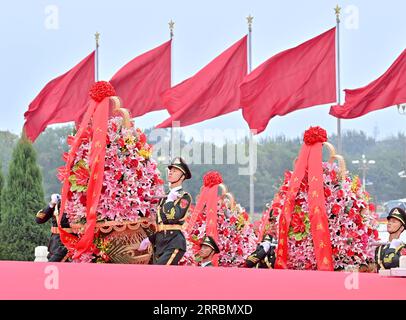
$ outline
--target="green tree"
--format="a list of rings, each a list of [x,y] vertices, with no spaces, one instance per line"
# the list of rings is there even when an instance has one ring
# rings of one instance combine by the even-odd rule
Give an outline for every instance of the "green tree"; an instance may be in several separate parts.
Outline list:
[[[67,139],[68,135],[72,134],[73,129],[73,125],[65,125],[53,128],[47,128],[46,131],[41,134],[35,142],[33,146],[37,152],[38,158],[38,163],[41,169],[44,180],[43,186],[47,199],[52,193],[61,193],[61,184],[57,177],[57,169],[64,164],[62,157],[63,153],[68,151]]]
[[[5,187],[2,193],[2,210],[3,217],[0,226],[0,259],[5,260],[33,260],[34,256],[34,247],[47,243],[47,228],[35,223],[35,213],[40,209],[44,207],[44,194],[42,186],[42,176],[39,168],[36,162],[36,152],[27,138],[23,136],[18,142],[13,152]]]
[[[1,222],[2,215],[1,204],[1,195],[4,185],[4,180],[2,172],[2,163],[0,160],[0,224]]]
[[[12,152],[18,140],[18,136],[8,131],[0,131],[0,160],[3,166],[2,171],[4,175],[6,175],[8,170],[8,166],[11,159]]]

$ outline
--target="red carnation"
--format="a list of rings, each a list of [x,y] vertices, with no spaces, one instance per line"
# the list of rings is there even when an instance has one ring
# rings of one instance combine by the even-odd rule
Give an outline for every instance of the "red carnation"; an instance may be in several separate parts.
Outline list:
[[[108,82],[104,81],[99,81],[92,85],[89,94],[92,99],[97,102],[101,102],[104,98],[112,96],[115,96],[116,94],[114,87]]]
[[[374,239],[377,240],[379,239],[379,235],[378,230],[374,229],[373,231]]]
[[[73,191],[72,193],[69,189],[68,193],[67,198],[69,201],[71,200],[73,196]]]
[[[131,166],[136,168],[136,166],[137,168],[139,163],[137,159],[131,159],[130,164]]]
[[[337,198],[343,198],[344,196],[344,192],[341,188],[337,193]]]
[[[314,127],[311,127],[307,130],[305,131],[304,135],[304,139],[303,139],[306,145],[313,145],[320,142],[322,143],[327,141],[327,131],[322,128],[318,126]]]
[[[358,214],[354,217],[354,221],[358,227],[362,226],[363,225],[362,223],[362,219],[360,215]]]
[[[120,180],[122,176],[123,175],[121,171],[119,171],[115,174],[114,179],[116,180]]]
[[[123,138],[119,138],[118,143],[122,149],[125,145],[125,142]]]
[[[140,197],[142,197],[144,190],[142,188],[138,188],[137,191],[137,195]]]
[[[331,210],[332,214],[336,215],[340,212],[341,208],[339,205],[335,204],[334,204]]]
[[[138,180],[142,178],[143,176],[143,172],[140,170],[138,170],[136,171],[137,177]]]
[[[87,200],[87,196],[83,194],[84,195],[81,195],[80,199],[80,203],[84,206],[86,206]]]
[[[206,173],[203,178],[204,186],[210,188],[216,185],[218,185],[222,183],[223,181],[222,177],[220,173],[216,171],[211,171],[207,173]]]

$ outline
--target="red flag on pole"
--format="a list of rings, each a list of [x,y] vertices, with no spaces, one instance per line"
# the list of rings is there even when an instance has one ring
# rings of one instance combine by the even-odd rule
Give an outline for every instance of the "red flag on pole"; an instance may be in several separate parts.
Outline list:
[[[247,72],[247,36],[245,36],[213,60],[195,75],[163,93],[162,98],[163,104],[172,116],[156,127],[161,128],[171,127],[172,121],[179,121],[181,126],[186,126],[219,116],[239,109],[239,85],[243,79]]]
[[[337,105],[331,107],[330,114],[338,118],[342,118],[349,119],[359,117],[373,111],[381,109],[398,104],[406,103],[406,50],[404,50],[400,56],[396,60],[384,74],[380,77],[366,86],[356,89],[346,89],[345,102],[343,106]]]
[[[85,112],[89,96],[88,93],[91,86],[94,82],[95,72],[95,53],[94,51],[78,64],[66,73],[52,80],[45,86],[34,100],[30,103],[29,108],[24,114],[25,120],[24,129],[28,138],[33,142],[38,136],[49,124],[62,123],[72,121],[78,121]]]
[[[244,117],[251,129],[256,129],[258,133],[264,131],[269,121],[276,115],[282,116],[293,111],[317,105],[336,102],[336,75],[335,52],[335,27],[326,32],[295,47],[282,52],[267,60],[246,77],[240,87],[241,91],[241,104]]]
[[[164,108],[160,100],[160,94],[171,87],[171,39],[160,46],[149,51],[135,58],[119,70],[109,82],[114,86],[118,96],[122,99],[124,107],[130,111],[132,117],[140,116],[152,111],[162,110]]]

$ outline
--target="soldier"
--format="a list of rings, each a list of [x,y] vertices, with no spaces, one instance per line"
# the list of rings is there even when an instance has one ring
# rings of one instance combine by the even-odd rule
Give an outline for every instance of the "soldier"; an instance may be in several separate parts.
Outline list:
[[[389,234],[389,243],[385,245],[381,245],[376,248],[375,255],[375,260],[378,269],[388,269],[395,268],[399,267],[399,261],[402,249],[405,248],[405,245],[399,238],[401,234],[405,229],[406,225],[406,214],[404,210],[400,208],[393,208],[390,212],[388,216],[387,230]]]
[[[61,198],[59,194],[52,194],[50,202],[47,207],[39,211],[36,215],[36,223],[41,224],[46,223],[50,218],[52,223],[51,232],[51,236],[49,241],[48,248],[49,253],[47,257],[49,262],[59,262],[64,261],[68,251],[61,241],[58,228],[58,216],[61,203]],[[64,213],[61,220],[61,226],[66,232],[72,233],[66,213]]]
[[[245,262],[245,266],[249,268],[273,268],[275,261],[276,257],[275,253],[274,238],[276,234],[276,224],[275,226],[276,219],[271,212],[269,220],[269,228],[264,235],[261,243],[257,247],[255,251],[247,257]]]
[[[196,260],[200,261],[201,263],[201,267],[209,267],[213,266],[212,259],[214,255],[220,253],[219,247],[217,245],[213,238],[209,236],[205,236],[204,240],[203,241],[199,252],[198,252]]]
[[[186,240],[182,232],[182,227],[187,212],[192,200],[191,195],[183,190],[182,185],[183,181],[191,178],[191,173],[187,165],[182,158],[179,157],[174,159],[168,167],[169,171],[168,176],[168,182],[170,186],[170,191],[167,196],[161,199],[158,205],[156,222],[157,226],[156,232],[150,235],[142,241],[139,247],[140,251],[145,250],[149,244],[153,244],[154,258],[154,264],[163,265],[177,265],[180,260],[186,252]]]

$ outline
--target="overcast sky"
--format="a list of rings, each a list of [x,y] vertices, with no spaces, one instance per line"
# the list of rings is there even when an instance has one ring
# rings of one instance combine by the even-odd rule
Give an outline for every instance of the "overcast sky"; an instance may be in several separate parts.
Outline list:
[[[173,50],[173,79],[175,84],[192,75],[247,32],[246,15],[253,14],[253,64],[254,68],[272,55],[298,44],[327,30],[335,25],[334,9],[336,1],[325,0],[293,1],[252,0],[248,1],[236,0],[224,1],[216,0],[194,1],[190,0],[106,1],[51,0],[45,1],[2,1],[0,16],[0,71],[0,93],[3,99],[0,109],[0,129],[20,133],[24,120],[23,115],[30,103],[47,82],[71,68],[94,49],[94,32],[100,32],[100,80],[108,80],[124,64],[136,56],[164,42],[169,38],[168,21],[172,18],[175,22],[175,34]],[[342,1],[341,50],[342,88],[356,88],[367,84],[382,74],[406,47],[406,26],[405,22],[406,0],[381,1],[354,0]],[[311,125],[321,125],[329,132],[336,131],[336,119],[328,115],[329,106],[321,106],[295,112],[283,117],[275,117],[260,136],[283,134],[290,137],[298,136]],[[360,119],[343,121],[343,129],[358,129],[366,131],[371,135],[378,132],[378,138],[406,131],[406,116],[399,116],[395,106],[366,115]],[[192,129],[215,128],[248,129],[240,111],[188,127]],[[165,110],[136,119],[136,124],[144,128],[151,127],[165,119],[168,115]],[[58,16],[57,23],[53,20],[50,27],[50,13]]]

